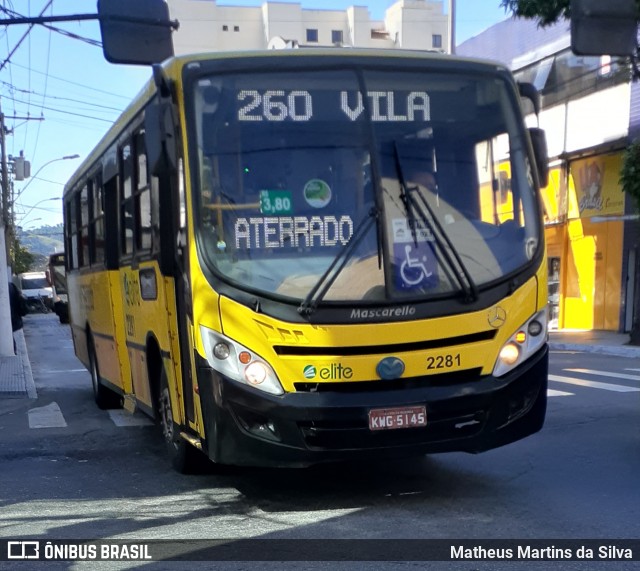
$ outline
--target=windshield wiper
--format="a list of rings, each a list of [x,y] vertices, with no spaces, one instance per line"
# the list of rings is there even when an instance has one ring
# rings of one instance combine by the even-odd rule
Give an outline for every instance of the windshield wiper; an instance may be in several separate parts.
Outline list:
[[[328,267],[307,295],[298,308],[298,312],[303,315],[309,315],[314,312],[318,305],[322,300],[345,266],[351,259],[357,247],[374,223],[378,224],[379,218],[379,212],[378,208],[374,206],[370,210],[364,219],[359,223],[349,241],[343,245],[341,249]],[[378,257],[380,262],[381,256],[381,252],[380,233],[376,231],[378,246]]]
[[[472,302],[478,299],[477,288],[459,253],[444,230],[433,210],[417,186],[409,187],[405,178],[397,141],[394,141],[394,157],[401,190],[401,199],[404,205],[413,240],[416,247],[418,246],[416,215],[425,227],[429,229],[435,240],[439,251],[447,266],[453,273],[467,302]],[[414,192],[419,197],[420,205],[413,197]]]

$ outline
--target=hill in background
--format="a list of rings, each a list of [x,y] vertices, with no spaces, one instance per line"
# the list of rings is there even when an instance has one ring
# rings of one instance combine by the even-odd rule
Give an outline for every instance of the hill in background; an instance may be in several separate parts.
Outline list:
[[[16,235],[21,245],[36,257],[36,261],[32,269],[35,271],[45,270],[47,264],[49,255],[58,252],[64,251],[63,230],[63,225],[59,224],[54,226],[45,226],[24,230],[19,227],[16,230]]]

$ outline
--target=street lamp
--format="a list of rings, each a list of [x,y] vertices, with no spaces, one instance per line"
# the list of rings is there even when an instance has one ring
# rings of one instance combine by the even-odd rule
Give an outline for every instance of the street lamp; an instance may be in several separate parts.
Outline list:
[[[33,224],[34,222],[44,220],[40,217],[36,218],[35,218],[29,221],[30,224]],[[19,225],[15,227],[23,232],[26,230],[22,225]]]
[[[45,167],[54,162],[65,160],[77,159],[81,155],[73,154],[49,160],[49,161],[43,164],[29,180],[25,186],[12,198],[14,203],[20,196],[26,190],[33,180],[37,178],[37,176]]]
[[[29,210],[21,216],[21,223],[24,223],[24,219],[35,209],[42,203],[44,202],[51,201],[58,201],[62,199],[59,197],[52,197],[50,198],[46,198],[39,201],[36,204],[29,207]]]

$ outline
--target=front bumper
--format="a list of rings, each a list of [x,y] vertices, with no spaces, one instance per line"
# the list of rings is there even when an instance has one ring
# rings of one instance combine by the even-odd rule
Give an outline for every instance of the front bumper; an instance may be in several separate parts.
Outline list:
[[[381,390],[358,391],[357,383],[353,383],[354,392],[302,392],[273,396],[225,378],[199,359],[198,381],[206,433],[205,450],[213,461],[225,464],[264,466],[305,466],[317,463],[364,458],[370,459],[452,451],[481,452],[521,439],[540,430],[545,419],[548,366],[548,349],[546,345],[538,353],[509,374],[498,379],[488,376],[456,382],[455,377],[446,385],[393,390],[391,381],[380,381]],[[368,423],[369,409],[426,405],[427,423],[426,427],[370,431]]]

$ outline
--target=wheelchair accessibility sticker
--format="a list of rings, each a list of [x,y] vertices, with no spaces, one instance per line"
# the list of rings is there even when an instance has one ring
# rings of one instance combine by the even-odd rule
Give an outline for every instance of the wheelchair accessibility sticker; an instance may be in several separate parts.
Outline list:
[[[394,256],[394,284],[396,288],[406,291],[410,291],[414,289],[431,288],[436,287],[439,282],[437,263],[434,247],[434,239],[429,229],[418,225],[415,231],[415,239],[406,219],[394,219],[392,223]]]

